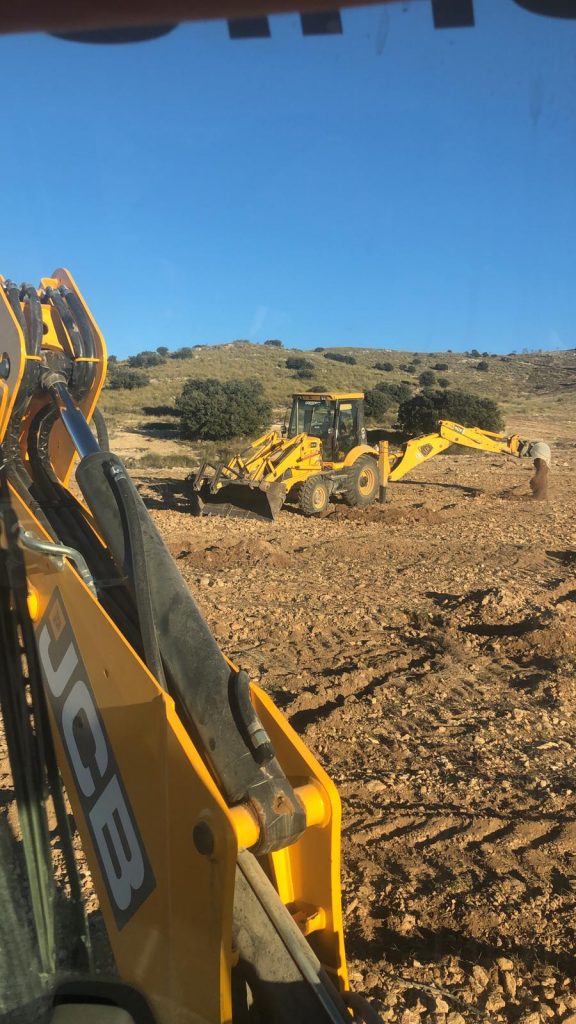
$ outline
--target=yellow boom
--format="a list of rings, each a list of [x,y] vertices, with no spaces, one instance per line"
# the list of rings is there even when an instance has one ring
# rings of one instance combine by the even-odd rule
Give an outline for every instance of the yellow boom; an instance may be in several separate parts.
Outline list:
[[[439,421],[439,428],[437,432],[411,439],[405,445],[401,451],[390,457],[390,468],[387,480],[394,481],[399,480],[415,468],[451,446],[456,444],[477,450],[520,457],[526,444],[517,434],[507,438],[504,434],[485,431],[476,427],[466,427],[450,421]]]

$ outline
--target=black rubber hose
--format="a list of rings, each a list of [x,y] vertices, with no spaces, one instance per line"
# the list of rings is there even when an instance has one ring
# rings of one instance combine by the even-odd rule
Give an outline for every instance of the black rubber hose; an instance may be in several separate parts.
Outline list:
[[[60,483],[49,460],[49,439],[51,430],[58,418],[57,412],[46,405],[36,414],[28,432],[28,453],[32,476],[31,497],[39,502],[50,522],[50,533],[64,543],[81,551],[96,582],[100,602],[131,645],[142,656],[143,647],[138,628],[135,604],[108,551],[95,532],[84,509],[71,493]]]
[[[20,299],[26,302],[30,311],[30,334],[28,354],[38,358],[40,354],[43,336],[43,323],[40,299],[35,288],[28,284],[23,284],[21,288]]]
[[[92,420],[95,427],[99,446],[104,451],[110,451],[109,436],[106,421],[101,411],[97,407],[93,413]]]
[[[20,304],[19,297],[20,289],[11,281],[6,281],[4,286],[8,299],[10,305],[23,332],[25,339],[27,339],[28,330],[25,318]]]
[[[166,679],[159,646],[152,604],[148,568],[139,510],[135,500],[135,493],[131,484],[127,477],[123,466],[116,464],[112,471],[112,487],[115,494],[126,534],[128,560],[130,567],[143,646],[145,663],[163,689],[167,689]]]
[[[92,326],[82,304],[74,292],[62,285],[59,290],[60,294],[64,297],[69,310],[77,325],[82,339],[85,358],[96,359],[96,348]],[[96,364],[87,363],[87,367],[86,386],[87,390],[91,387],[94,380],[96,369]]]
[[[27,579],[24,558],[18,543],[18,520],[13,509],[5,475],[1,474],[0,490],[9,555],[7,559],[7,575],[13,603],[13,615],[18,622],[22,646],[26,656],[26,666],[34,719],[34,752],[37,756],[40,775],[39,800],[41,805],[44,800],[42,776],[44,770],[53,802],[61,843],[61,848],[70,886],[77,968],[87,970],[90,966],[90,940],[82,896],[81,886],[74,854],[70,825],[59,774],[46,705],[34,632],[28,609],[27,598]],[[48,847],[48,872],[51,879],[51,860]],[[18,677],[12,674],[11,682],[13,689]],[[27,708],[25,717],[30,720]]]
[[[51,287],[45,289],[45,294],[57,311],[64,326],[68,337],[70,347],[68,354],[73,358],[80,358],[83,354],[83,349],[82,340],[76,324],[59,292]]]
[[[66,288],[60,287],[60,293],[63,294],[68,307],[77,325],[82,338],[84,350],[84,356],[90,359],[94,359],[96,355],[96,350],[92,328],[84,308],[75,293]],[[86,363],[86,378],[85,387],[87,392],[92,386],[96,371],[96,364]]]
[[[240,670],[231,675],[229,686],[229,701],[233,716],[237,726],[246,743],[250,748],[257,763],[261,765],[271,761],[275,755],[273,746],[250,700],[250,686],[248,674],[244,670]]]
[[[3,444],[4,456],[8,478],[21,498],[29,507],[32,512],[53,540],[57,539],[55,532],[47,518],[43,508],[36,499],[31,490],[33,482],[23,463],[20,447],[19,436],[19,420],[10,419]]]
[[[85,358],[89,354],[83,334],[76,319],[61,293],[63,289],[55,290],[48,287],[46,294],[53,304],[59,315],[65,330],[71,341],[73,349],[73,356],[75,360]],[[87,363],[75,363],[72,380],[74,397],[78,402],[88,393],[93,377],[93,368]]]

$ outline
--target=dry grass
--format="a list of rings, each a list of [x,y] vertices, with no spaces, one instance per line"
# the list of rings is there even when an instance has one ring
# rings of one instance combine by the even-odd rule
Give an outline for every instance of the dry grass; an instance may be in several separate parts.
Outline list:
[[[569,423],[576,409],[576,351],[535,352],[508,356],[490,356],[488,372],[476,370],[480,357],[451,352],[417,353],[365,348],[325,349],[353,355],[358,363],[352,366],[325,359],[323,353],[269,347],[241,341],[198,349],[190,359],[168,359],[164,364],[147,372],[151,381],[146,387],[132,391],[104,390],[101,406],[113,431],[133,431],[149,439],[154,450],[136,460],[139,465],[187,465],[196,463],[199,457],[224,457],[226,453],[243,446],[240,441],[233,450],[230,444],[209,446],[208,453],[183,445],[179,449],[176,460],[163,442],[177,438],[177,417],[145,415],[143,409],[148,406],[173,405],[188,377],[227,379],[259,379],[273,404],[276,418],[281,421],[290,403],[292,393],[309,389],[313,386],[338,390],[367,390],[382,382],[409,382],[416,392],[419,388],[418,377],[423,371],[433,369],[435,362],[448,364],[448,370],[437,371],[437,376],[447,378],[450,386],[495,399],[501,404],[508,422],[528,417],[537,421],[560,416]],[[314,376],[308,381],[302,381],[284,365],[288,356],[303,355],[314,364]],[[395,370],[389,372],[373,369],[377,362],[392,362]],[[413,375],[400,368],[409,365],[415,357],[420,360]],[[389,413],[389,426],[395,414]]]

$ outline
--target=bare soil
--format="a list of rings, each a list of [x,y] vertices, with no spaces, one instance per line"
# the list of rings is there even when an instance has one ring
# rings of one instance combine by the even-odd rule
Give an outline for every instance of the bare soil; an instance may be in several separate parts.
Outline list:
[[[338,506],[323,520],[310,520],[286,508],[275,524],[241,520],[190,517],[180,480],[151,472],[136,479],[167,542],[224,650],[272,695],[339,786],[343,804],[343,896],[352,984],[375,1000],[385,1020],[458,1024],[463,1020],[576,1023],[575,952],[576,829],[575,722],[576,698],[576,532],[573,513],[576,484],[576,444],[550,429],[554,458],[547,501],[535,501],[531,493],[532,464],[486,455],[448,453],[389,489],[389,503],[363,512]]]
[[[450,453],[433,460],[404,481],[389,487],[389,503],[362,512],[335,504],[327,517],[317,521],[285,508],[275,524],[233,519],[196,519],[189,514],[180,471],[149,471],[135,479],[181,570],[225,652],[270,693],[337,783],[343,802],[343,894],[347,947],[353,987],[373,999],[384,1020],[412,1024],[461,1024],[466,1021],[576,1024],[575,946],[576,838],[575,718],[576,704],[576,531],[573,514],[576,485],[576,442],[551,424],[544,439],[554,446],[548,500],[533,500],[533,465],[488,455]],[[0,781],[10,813],[10,781],[4,746],[0,743]],[[535,438],[541,432],[534,424],[521,424],[523,435]]]

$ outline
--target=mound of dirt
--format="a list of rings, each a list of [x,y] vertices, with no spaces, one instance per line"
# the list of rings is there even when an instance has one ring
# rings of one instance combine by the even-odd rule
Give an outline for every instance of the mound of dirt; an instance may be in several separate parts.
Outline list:
[[[185,548],[172,552],[178,561],[184,561],[188,567],[194,567],[207,570],[269,565],[276,567],[287,566],[291,564],[291,556],[278,545],[262,538],[255,537],[238,540],[232,543],[222,542],[211,544],[203,548],[193,549]],[[173,541],[170,547],[174,548]]]

